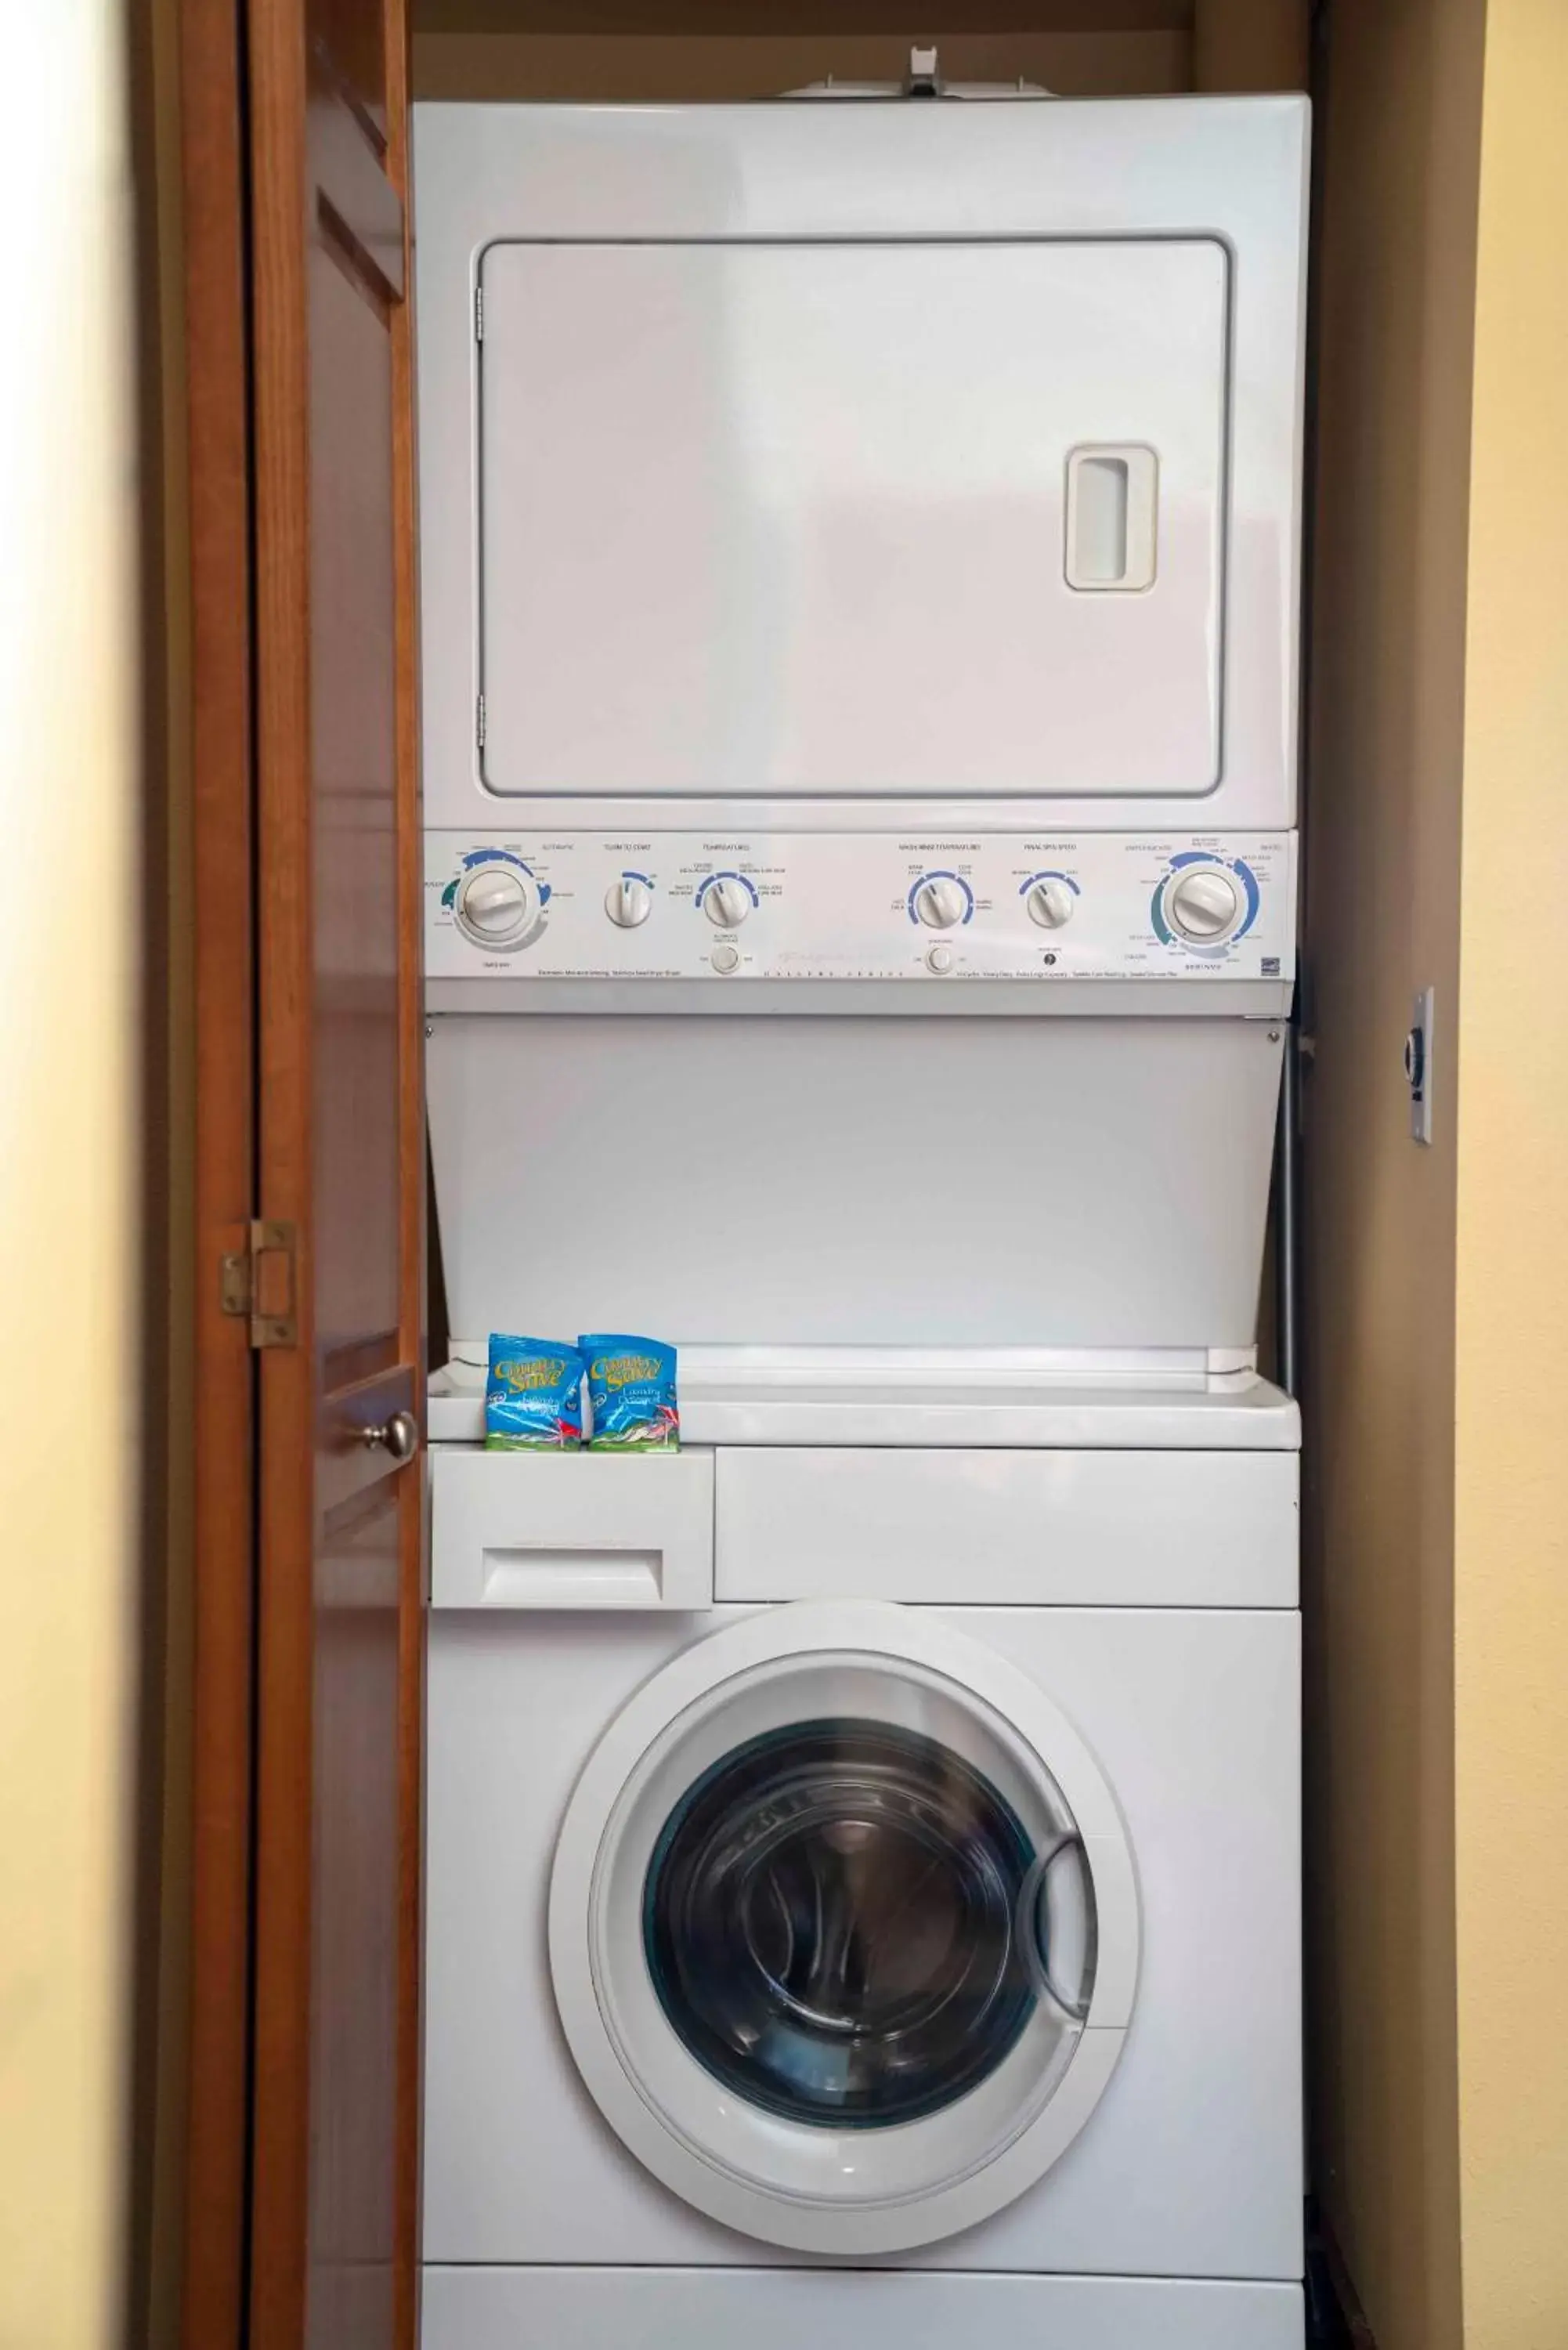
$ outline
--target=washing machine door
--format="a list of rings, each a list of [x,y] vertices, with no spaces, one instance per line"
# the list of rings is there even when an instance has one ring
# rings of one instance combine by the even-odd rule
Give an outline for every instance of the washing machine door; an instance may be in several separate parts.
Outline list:
[[[562,2025],[586,2084],[625,2145],[663,2182],[700,2210],[763,2241],[823,2253],[884,2253],[935,2241],[998,2210],[1041,2177],[1087,2122],[1120,2054],[1136,1988],[1140,1929],[1132,1856],[1113,1794],[1085,1743],[1040,1687],[995,1651],[926,1612],[881,1604],[821,1602],[761,1611],[698,1643],[645,1684],[601,1739],[575,1791],[559,1835],[550,1895],[550,1959]]]

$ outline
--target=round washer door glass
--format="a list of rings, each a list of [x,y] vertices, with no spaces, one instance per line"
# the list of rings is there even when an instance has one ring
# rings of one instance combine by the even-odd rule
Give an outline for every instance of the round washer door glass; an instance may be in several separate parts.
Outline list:
[[[763,2240],[829,2252],[886,2251],[933,2241],[1000,2208],[1042,2175],[1086,2122],[1120,2053],[1136,1981],[1139,1924],[1130,1852],[1112,1794],[1089,1750],[1039,1685],[992,1648],[919,1610],[832,1601],[758,1612],[693,1645],[644,1686],[602,1738],[574,1793],[558,1843],[549,1905],[552,1972],[564,2028],[583,2078],[628,2148],[689,2203]]]
[[[664,2012],[687,2048],[713,2076],[758,2106],[802,2123],[881,2127],[919,2118],[951,2104],[994,2070],[1016,2043],[1038,1996],[1027,1943],[1038,1922],[1023,1914],[1039,1855],[1014,1807],[981,1771],[936,1740],[892,1723],[863,1719],[806,1721],[747,1740],[716,1762],[676,1805],[655,1848],[644,1887],[643,1931],[648,1964]]]

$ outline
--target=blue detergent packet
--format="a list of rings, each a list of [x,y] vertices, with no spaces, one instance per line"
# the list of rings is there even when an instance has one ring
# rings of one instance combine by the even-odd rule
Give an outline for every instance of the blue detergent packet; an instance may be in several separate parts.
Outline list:
[[[485,1403],[485,1446],[495,1450],[576,1450],[582,1441],[582,1384],[585,1367],[581,1353],[570,1344],[493,1333],[489,1342],[489,1370]]]
[[[679,1449],[679,1414],[676,1388],[677,1353],[674,1347],[646,1337],[612,1334],[579,1336],[578,1346],[587,1365],[591,1414],[590,1450],[670,1452]]]

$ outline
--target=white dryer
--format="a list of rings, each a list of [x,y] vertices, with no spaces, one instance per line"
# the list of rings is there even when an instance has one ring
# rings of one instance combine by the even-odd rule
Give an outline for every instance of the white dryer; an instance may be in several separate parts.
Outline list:
[[[755,2349],[937,2350],[961,2329],[1097,2350],[1298,2350],[1302,2339],[1296,1412],[1249,1376],[1151,1392],[1125,1365],[1098,1389],[971,1363],[891,1390],[850,1367],[829,1393],[695,1367],[687,1452],[659,1461],[489,1455],[473,1444],[472,1395],[437,1398],[429,1720],[424,2338],[430,2350]],[[922,1437],[901,1450],[871,1442],[893,1413]]]

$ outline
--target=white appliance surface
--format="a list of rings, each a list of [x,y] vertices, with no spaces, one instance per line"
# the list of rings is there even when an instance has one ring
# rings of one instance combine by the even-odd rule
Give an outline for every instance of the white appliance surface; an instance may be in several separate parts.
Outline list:
[[[1289,1610],[919,1607],[887,1611],[995,1654],[998,1672],[1023,1675],[1079,1743],[1075,1780],[1059,1754],[1064,1786],[1097,1776],[1113,1792],[1136,1869],[1142,1959],[1119,2064],[1091,2085],[1088,2116],[1044,2176],[978,2226],[895,2257],[919,2270],[1295,2282],[1301,2267],[1299,1622]],[[810,1611],[719,1609],[711,1614],[435,1614],[430,1649],[424,2250],[431,2264],[758,2268],[758,2241],[693,2210],[626,2151],[590,2097],[562,2038],[544,1924],[556,1842],[574,1787],[602,1735],[660,1669],[691,1658],[711,1631],[748,1622],[781,1627]],[[657,2062],[674,2063],[674,2041],[642,2023],[640,2043]],[[618,1462],[624,1475],[656,1474],[653,1463]],[[799,2257],[769,2252],[769,2269]]]
[[[439,1015],[427,1045],[427,1089],[449,1326],[459,1333],[637,1328],[684,1344],[1245,1347],[1252,1344],[1284,1030],[1278,1022],[1204,1018],[1009,1021],[545,1015],[520,1019]]]
[[[1207,795],[1219,779],[1221,528],[1230,267],[1222,242],[556,244],[494,242],[478,261],[483,315],[478,427],[484,783],[497,795],[711,798],[739,782],[762,797],[1033,797],[1072,777],[1075,795]],[[1105,476],[1106,515],[1072,492],[1087,460]],[[1135,444],[1151,477],[1142,514],[1130,511]]]
[[[421,2337],[425,2350],[954,2350],[954,2345],[986,2344],[1001,2350],[1303,2350],[1304,2323],[1302,2290],[1290,2284],[1066,2276],[946,2276],[858,2271],[826,2276],[817,2272],[655,2267],[514,2269],[433,2265],[424,2271]]]
[[[937,1604],[955,1595],[983,1605],[1294,1607],[1298,1592],[1298,1457],[1292,1448],[1293,1409],[1273,1394],[1271,1450],[1234,1441],[1250,1433],[1245,1411],[1202,1412],[1202,1398],[1164,1404],[1167,1422],[1187,1416],[1193,1442],[1146,1452],[1097,1446],[1000,1450],[877,1446],[688,1446],[629,1478],[617,1457],[492,1453],[477,1442],[439,1444],[431,1453],[431,1600],[439,1609],[706,1608],[713,1600],[770,1602],[847,1596]],[[1099,1419],[1137,1419],[1137,1409],[1100,1402]]]
[[[1294,842],[1291,835],[1138,837],[957,837],[923,844],[883,835],[705,836],[651,832],[641,837],[509,836],[495,840],[429,831],[425,847],[425,966],[432,981],[481,981],[462,1000],[471,1009],[497,1000],[494,974],[527,980],[532,1002],[563,982],[696,983],[709,998],[764,986],[781,996],[824,981],[858,994],[898,982],[926,993],[1010,986],[1046,1012],[1064,988],[1103,980],[1127,985],[1178,979],[1172,1009],[1206,992],[1214,1009],[1283,1009],[1294,968]],[[1204,935],[1192,936],[1186,900],[1197,889]],[[1280,991],[1272,1002],[1252,1000],[1271,983]],[[1108,1010],[1118,1001],[1115,989],[1098,991]]]
[[[1070,1451],[1295,1451],[1301,1442],[1297,1404],[1255,1373],[1252,1348],[1235,1350],[839,1347],[801,1348],[743,1347],[687,1348],[680,1354],[678,1376],[683,1440],[687,1445],[1012,1448]],[[451,1340],[452,1360],[432,1372],[428,1388],[428,1427],[432,1445],[483,1443],[488,1340]]]
[[[494,826],[704,828],[917,832],[1284,828],[1293,823],[1307,106],[1283,97],[963,106],[785,105],[635,109],[424,104],[417,109],[424,784],[428,822],[483,841]]]

